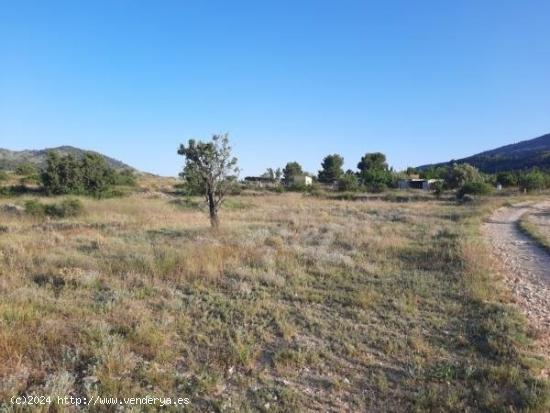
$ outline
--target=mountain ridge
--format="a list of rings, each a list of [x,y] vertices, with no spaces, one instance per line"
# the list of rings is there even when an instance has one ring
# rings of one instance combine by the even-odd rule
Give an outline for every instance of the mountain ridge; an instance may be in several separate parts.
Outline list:
[[[54,151],[62,155],[70,154],[78,158],[82,157],[87,153],[91,153],[99,155],[104,158],[108,165],[115,169],[129,169],[137,172],[137,169],[121,161],[93,150],[86,150],[68,145],[63,145],[58,147],[41,149],[28,149],[17,151],[1,148],[0,149],[0,170],[14,170],[20,165],[26,163],[31,163],[40,168],[44,167],[46,165],[47,153],[50,151]]]
[[[531,139],[525,140],[488,150],[460,159],[432,164],[428,164],[417,167],[420,170],[424,170],[434,167],[446,166],[455,163],[468,163],[487,173],[493,173],[501,171],[508,171],[530,169],[536,167],[543,169],[550,169],[550,133]]]

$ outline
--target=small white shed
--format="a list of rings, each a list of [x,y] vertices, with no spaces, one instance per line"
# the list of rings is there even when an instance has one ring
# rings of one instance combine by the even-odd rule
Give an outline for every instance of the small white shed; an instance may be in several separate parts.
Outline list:
[[[312,177],[305,175],[298,175],[293,178],[293,183],[296,185],[300,185],[311,186],[313,182]]]

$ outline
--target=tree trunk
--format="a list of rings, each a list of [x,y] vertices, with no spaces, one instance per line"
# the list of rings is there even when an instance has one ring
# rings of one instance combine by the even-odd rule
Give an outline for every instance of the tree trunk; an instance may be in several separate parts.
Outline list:
[[[219,222],[216,204],[215,206],[214,196],[212,192],[209,192],[208,195],[209,212],[210,216],[210,220],[212,228],[218,228],[219,226]]]

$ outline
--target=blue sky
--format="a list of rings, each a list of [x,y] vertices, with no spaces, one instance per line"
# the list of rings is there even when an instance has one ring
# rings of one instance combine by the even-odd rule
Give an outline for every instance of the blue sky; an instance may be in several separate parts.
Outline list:
[[[297,159],[308,171],[317,172],[321,159],[328,153],[340,153],[352,169],[364,152],[383,151],[395,168],[455,158],[550,132],[550,1],[543,1],[285,1],[22,1],[0,0],[0,147],[14,149],[50,147],[66,144],[96,150],[124,161],[140,169],[165,175],[176,175],[184,161],[175,153],[179,144],[190,138],[208,138],[212,133],[229,132],[244,175],[255,174]]]

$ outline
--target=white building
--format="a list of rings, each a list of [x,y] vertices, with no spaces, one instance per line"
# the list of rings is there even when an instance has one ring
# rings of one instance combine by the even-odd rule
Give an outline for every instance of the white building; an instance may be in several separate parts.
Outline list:
[[[298,185],[311,186],[313,182],[312,177],[304,175],[298,175],[293,177],[293,184],[296,185]]]

